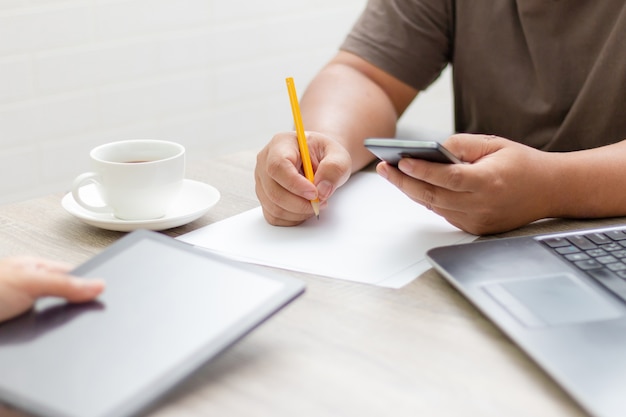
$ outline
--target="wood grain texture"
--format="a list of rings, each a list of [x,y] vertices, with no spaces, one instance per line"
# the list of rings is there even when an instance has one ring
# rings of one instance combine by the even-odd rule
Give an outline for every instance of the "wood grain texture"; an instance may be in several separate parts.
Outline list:
[[[586,415],[536,365],[432,269],[402,289],[396,290],[278,270],[272,273],[296,276],[307,283],[307,291],[302,297],[215,360],[202,368],[177,388],[147,414],[160,417],[179,416],[399,416],[581,416]],[[80,263],[120,237],[122,233],[105,231],[83,224],[64,211],[60,204],[62,195],[53,195],[0,208],[0,252],[2,256],[29,253]],[[176,236],[257,206],[253,177],[255,153],[245,152],[215,160],[193,161],[188,168],[188,178],[204,181],[218,187],[222,196],[220,202],[206,215],[191,224],[163,232],[171,236]],[[619,218],[599,221],[577,221],[555,220],[539,222],[511,233],[487,238],[545,232],[616,223]],[[9,409],[0,409],[0,416],[23,416]]]

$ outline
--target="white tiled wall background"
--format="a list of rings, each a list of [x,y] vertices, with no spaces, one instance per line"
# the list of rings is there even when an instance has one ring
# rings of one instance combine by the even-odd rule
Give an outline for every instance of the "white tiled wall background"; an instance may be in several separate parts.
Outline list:
[[[75,176],[89,168],[88,153],[93,146],[109,141],[136,138],[153,138],[179,141],[187,147],[189,158],[261,147],[275,132],[290,129],[292,124],[284,78],[293,75],[300,93],[314,74],[333,54],[365,4],[363,0],[0,0],[0,204],[66,190]],[[446,131],[450,129],[449,81],[447,75],[411,109],[406,118],[412,124]]]

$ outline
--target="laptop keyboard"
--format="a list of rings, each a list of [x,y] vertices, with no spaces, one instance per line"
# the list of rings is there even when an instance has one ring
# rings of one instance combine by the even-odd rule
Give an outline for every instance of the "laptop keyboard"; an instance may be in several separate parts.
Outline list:
[[[592,233],[588,232],[560,237],[546,237],[539,240],[562,258],[574,265],[607,288],[620,298],[626,301],[626,229],[619,229]]]

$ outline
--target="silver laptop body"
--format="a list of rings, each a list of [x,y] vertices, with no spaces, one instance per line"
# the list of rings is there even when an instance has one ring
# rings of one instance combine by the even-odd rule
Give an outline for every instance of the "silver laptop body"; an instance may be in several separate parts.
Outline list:
[[[427,255],[434,268],[522,349],[591,415],[605,417],[626,415],[626,302],[626,252],[626,226],[523,237],[496,239],[431,249]]]

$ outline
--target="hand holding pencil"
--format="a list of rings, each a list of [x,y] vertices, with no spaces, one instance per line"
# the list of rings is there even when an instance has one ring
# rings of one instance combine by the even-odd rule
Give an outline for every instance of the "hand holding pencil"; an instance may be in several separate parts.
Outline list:
[[[303,124],[298,100],[296,92],[293,78],[289,77],[286,80],[294,121],[299,148],[302,161],[303,169],[305,175],[308,180],[314,183],[314,174]],[[310,201],[315,214],[319,220],[319,199],[317,198]]]
[[[297,226],[325,208],[333,193],[349,179],[351,173],[352,159],[348,151],[338,139],[323,132],[329,127],[334,131],[327,118],[318,112],[313,102],[304,99],[299,103],[291,80],[287,85],[292,84],[290,95],[294,112],[294,121],[303,140],[301,149],[298,142],[298,134],[292,130],[276,133],[257,155],[255,170],[255,191],[262,208],[265,220],[270,224],[278,226]],[[309,128],[305,137],[300,109]]]

